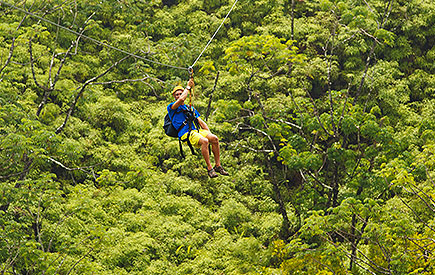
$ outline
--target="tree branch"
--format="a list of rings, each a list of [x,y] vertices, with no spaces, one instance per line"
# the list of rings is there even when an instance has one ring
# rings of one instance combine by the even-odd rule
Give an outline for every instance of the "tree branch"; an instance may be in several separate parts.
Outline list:
[[[372,38],[373,42],[368,56],[367,57],[364,71],[358,88],[355,96],[353,104],[356,104],[356,102],[361,93],[365,80],[366,79],[369,66],[375,50],[376,46],[378,43],[376,39]],[[389,0],[389,1],[385,10],[380,24],[378,21],[378,29],[382,29],[389,16],[392,6],[392,0]]]
[[[11,46],[10,48],[8,57],[5,63],[0,69],[0,83],[3,79],[3,71],[8,65],[11,61],[13,54],[13,53],[15,49],[15,43],[17,36],[14,36],[12,39]],[[24,21],[27,17],[27,13],[20,22],[16,29],[15,28],[15,33],[20,28]]]
[[[420,222],[422,222],[424,226],[428,227],[431,231],[435,232],[435,229],[430,226],[427,222],[424,222],[420,216],[409,204],[405,202],[401,196],[400,196],[395,192],[396,195],[407,208],[410,209]]]
[[[236,150],[239,146],[241,147],[257,153],[270,153],[274,152],[273,150],[261,149],[257,149],[244,145],[239,142],[235,147]]]
[[[82,27],[80,32],[76,40],[72,42],[70,46],[64,54],[63,58],[61,59],[59,67],[55,75],[54,80],[53,82],[52,77],[52,70],[54,63],[55,58],[59,55],[54,52],[51,59],[49,70],[49,75],[48,80],[49,88],[45,89],[45,91],[42,99],[38,107],[36,114],[39,118],[39,116],[43,108],[47,102],[48,98],[53,90],[54,90],[64,64],[65,64],[67,57],[70,56],[70,53],[76,44],[77,46],[86,28],[86,24],[91,18],[94,14],[94,12],[92,15],[88,17],[84,23],[84,27]],[[57,28],[57,31],[59,31],[59,28]]]
[[[360,250],[356,247],[357,252],[362,255],[365,259],[365,260],[359,257],[356,257],[357,261],[354,263],[362,267],[358,262],[359,261],[369,266],[377,272],[380,272],[384,274],[391,274],[391,270],[378,265]],[[349,239],[344,235],[338,231],[333,231],[345,240],[350,243],[351,243]],[[340,248],[344,253],[345,251],[347,258],[348,256],[350,260],[352,256],[347,250]],[[335,243],[328,239],[326,240],[330,241],[333,245]],[[371,272],[373,274],[377,274],[372,272]],[[368,269],[365,270],[369,271]]]
[[[129,57],[130,57],[130,55],[126,55],[126,56],[119,60],[113,64],[101,74],[90,79],[83,84],[73,101],[68,111],[65,119],[63,123],[56,129],[55,133],[58,134],[61,132],[66,125],[70,117],[75,109],[75,107],[79,99],[82,95],[83,94],[86,87],[91,83],[104,76],[105,75],[120,63]]]
[[[76,266],[78,264],[86,257],[94,250],[96,246],[93,246],[90,250],[77,261],[76,262],[66,274],[67,275],[71,273]]]
[[[306,93],[309,97],[313,105],[314,111],[314,115],[315,115],[317,120],[319,124],[323,130],[329,137],[334,137],[326,129],[324,126],[324,125],[320,119],[319,114],[316,103],[315,102],[310,93],[306,88]]]
[[[37,81],[34,66],[33,52],[32,45],[32,41],[36,36],[35,34],[35,36],[29,39],[29,50],[30,62],[32,74],[34,81],[37,87],[39,87],[41,90],[46,91],[47,89],[47,87],[43,86]]]
[[[214,85],[212,90],[209,96],[209,100],[206,113],[205,117],[205,121],[208,121],[208,118],[210,113],[211,105],[213,94],[216,88],[219,76],[219,70],[216,75]]]
[[[327,77],[328,95],[330,108],[329,109],[330,113],[331,123],[334,135],[334,137],[337,137],[338,133],[337,132],[337,128],[335,124],[334,117],[334,105],[332,95],[331,84],[332,86],[331,73],[332,63],[334,52],[334,45],[336,33],[337,24],[335,20],[333,31],[332,29],[331,38],[331,49],[329,55],[328,52],[328,45],[325,48],[324,54],[327,61]],[[328,40],[328,44],[329,44],[329,38]]]
[[[333,188],[327,185],[321,181],[314,175],[309,171],[307,169],[306,173],[307,172],[310,177],[311,177],[318,183],[325,188],[330,189],[328,190],[333,190]]]
[[[92,175],[95,179],[95,174],[84,169],[91,169],[92,172],[95,166],[89,166],[73,168],[66,167],[65,165],[54,159],[50,157],[48,157],[48,161],[49,160],[54,163],[58,165],[64,169],[68,171],[76,171],[78,170],[86,173]],[[97,165],[99,165],[98,163]]]
[[[299,130],[303,129],[302,128],[302,127],[291,122],[285,121],[281,119],[276,119],[265,116],[263,117],[265,118],[272,121],[277,122],[283,123],[290,126],[295,128]]]
[[[241,127],[238,129],[245,129],[254,130],[262,134],[268,138],[273,148],[273,152],[278,153],[277,149],[273,141],[272,137],[265,132],[261,130],[246,124],[242,124],[242,125],[247,128],[243,128]]]

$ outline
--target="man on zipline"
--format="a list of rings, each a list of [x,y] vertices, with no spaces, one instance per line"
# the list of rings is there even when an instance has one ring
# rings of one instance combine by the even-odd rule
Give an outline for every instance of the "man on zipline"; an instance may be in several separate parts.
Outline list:
[[[225,171],[220,162],[220,150],[218,137],[211,133],[206,123],[199,117],[200,115],[197,110],[192,107],[184,104],[185,101],[190,91],[195,85],[192,77],[188,82],[187,87],[177,86],[173,89],[172,94],[176,100],[169,104],[167,108],[169,115],[172,119],[172,123],[175,128],[179,129],[178,136],[181,140],[197,148],[201,148],[202,155],[206,163],[209,177],[213,178],[218,176],[216,172],[217,172],[228,177],[229,173]],[[194,120],[199,123],[185,123],[188,119],[189,113],[187,112],[192,108],[194,113]],[[215,162],[215,167],[212,167],[210,161],[209,144],[211,144]]]

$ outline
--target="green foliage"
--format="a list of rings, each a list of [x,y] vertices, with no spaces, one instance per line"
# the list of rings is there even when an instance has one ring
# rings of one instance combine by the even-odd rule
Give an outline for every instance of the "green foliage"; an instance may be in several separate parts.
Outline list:
[[[201,154],[191,155],[185,145],[186,159],[180,159],[178,141],[164,135],[161,127],[173,84],[185,84],[188,72],[131,57],[114,66],[125,54],[89,40],[4,5],[0,6],[0,247],[0,273],[11,274],[400,274],[433,274],[435,264],[433,254],[435,151],[435,91],[434,4],[430,1],[345,1],[341,0],[301,1],[239,1],[194,68],[195,86],[194,104],[203,117],[209,110],[208,127],[219,137],[222,163],[231,176],[208,179]],[[36,0],[19,6],[69,29],[148,59],[180,67],[190,66],[218,27],[234,2],[221,0],[83,1],[75,3]]]
[[[303,61],[303,55],[297,54],[298,48],[292,45],[293,41],[286,41],[270,35],[257,35],[255,36],[245,36],[229,45],[225,51],[225,55],[224,60],[228,60],[227,67],[230,73],[234,74],[245,71],[248,72],[261,64],[269,60],[271,69],[275,68],[284,69],[280,67],[288,63],[295,63]]]

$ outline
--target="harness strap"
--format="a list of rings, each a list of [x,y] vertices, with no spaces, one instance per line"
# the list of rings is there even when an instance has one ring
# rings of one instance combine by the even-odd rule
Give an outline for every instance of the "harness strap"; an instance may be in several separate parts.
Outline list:
[[[193,129],[192,124],[195,126],[198,133],[200,128],[198,119],[199,118],[195,117],[194,108],[189,108],[191,109],[180,111],[182,112],[175,112],[178,113],[188,113],[186,120],[181,124],[177,131],[178,132],[182,129],[187,125],[189,125],[189,129],[187,133],[187,137],[185,139],[181,139],[181,137],[179,137],[179,143],[181,155],[184,159],[186,157],[185,156],[182,150],[182,146],[181,142],[186,142],[190,149],[193,155],[197,155],[190,141],[190,136]]]
[[[182,146],[181,139],[179,139],[179,145],[181,157],[182,157],[184,160],[185,156],[183,152]]]
[[[195,152],[193,147],[190,141],[190,136],[191,132],[190,130],[187,134],[187,137],[184,139],[178,139],[181,141],[186,142],[190,149],[193,155],[196,155],[196,152]],[[181,143],[180,141],[180,145],[181,147]]]
[[[192,120],[185,120],[188,121],[189,129],[188,134],[187,132],[187,137],[184,139],[182,139],[180,138],[181,141],[186,142],[190,149],[193,155],[196,155],[196,152],[195,152],[190,140],[190,136],[192,131],[192,124],[195,124],[195,120],[191,121]],[[198,133],[199,131],[199,129],[197,125],[196,126]]]

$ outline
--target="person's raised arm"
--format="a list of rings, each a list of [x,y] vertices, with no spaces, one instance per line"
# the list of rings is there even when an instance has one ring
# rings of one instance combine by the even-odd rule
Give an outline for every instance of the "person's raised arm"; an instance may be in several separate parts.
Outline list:
[[[171,106],[171,109],[175,110],[175,109],[184,104],[184,102],[186,99],[190,90],[194,85],[194,82],[192,77],[191,80],[190,78],[186,87],[181,94],[177,99],[175,103]]]
[[[171,107],[171,109],[175,110],[175,109],[184,104],[185,99],[187,98],[188,92],[188,87],[186,87],[176,101]]]

